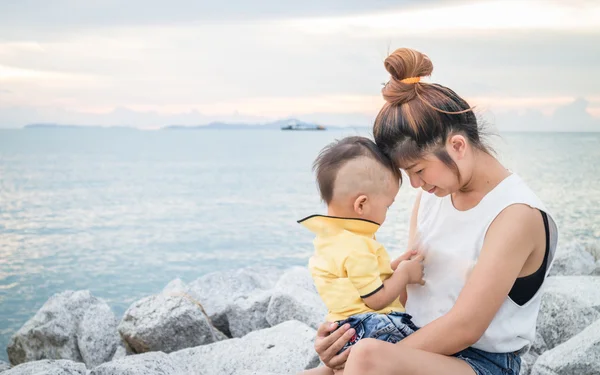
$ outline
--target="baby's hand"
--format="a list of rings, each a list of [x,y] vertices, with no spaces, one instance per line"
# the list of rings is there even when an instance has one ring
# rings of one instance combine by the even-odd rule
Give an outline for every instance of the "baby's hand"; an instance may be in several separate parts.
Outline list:
[[[423,274],[424,267],[423,262],[424,258],[423,255],[417,255],[411,259],[403,261],[399,264],[395,272],[404,272],[407,276],[407,284],[417,284],[424,285]]]
[[[396,259],[400,261],[400,262],[403,261],[409,260],[414,256],[418,254],[418,250],[408,250]]]
[[[417,255],[418,251],[416,250],[408,250],[393,261],[391,263],[391,267],[393,270],[397,270],[396,269],[401,262],[404,261],[408,260],[412,257]]]

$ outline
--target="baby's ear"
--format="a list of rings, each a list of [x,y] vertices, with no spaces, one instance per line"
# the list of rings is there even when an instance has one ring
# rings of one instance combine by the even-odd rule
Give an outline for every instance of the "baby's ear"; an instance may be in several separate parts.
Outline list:
[[[361,215],[365,213],[365,206],[368,200],[367,196],[365,195],[359,195],[354,202],[354,206],[353,206],[355,213]]]

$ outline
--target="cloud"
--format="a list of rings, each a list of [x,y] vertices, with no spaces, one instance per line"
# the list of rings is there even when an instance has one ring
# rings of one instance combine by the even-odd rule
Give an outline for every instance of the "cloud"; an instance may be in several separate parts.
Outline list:
[[[600,118],[591,116],[588,110],[590,103],[586,100],[582,98],[578,98],[572,102],[560,107],[551,115],[545,115],[540,111],[536,110],[514,111],[510,111],[499,114],[495,116],[491,115],[487,116],[490,123],[501,131],[536,131],[545,132],[549,131],[600,132]]]
[[[584,3],[545,2],[537,0],[524,0],[510,3],[504,0],[500,1],[495,0],[441,5],[434,7],[415,9],[400,9],[393,11],[346,16],[320,17],[310,19],[302,18],[285,22],[290,26],[309,33],[324,34],[350,34],[361,37],[400,35],[406,36],[442,32],[453,34],[476,31],[487,32],[501,30],[541,30],[578,31],[587,32],[600,30],[600,4],[590,2]]]
[[[58,97],[75,97],[80,103],[75,109],[93,105],[108,107],[142,105],[170,105],[190,103],[209,103],[256,97],[339,95],[379,95],[381,83],[388,79],[382,63],[387,47],[385,39],[355,40],[351,38],[322,38],[312,35],[301,35],[285,29],[273,29],[265,25],[252,26],[203,26],[187,28],[108,30],[102,33],[78,34],[61,41],[41,44],[45,52],[27,51],[11,58],[0,58],[0,64],[20,69],[99,77],[103,87],[95,87],[86,83],[71,89],[60,89],[61,81],[33,82],[27,91],[34,103],[10,103],[14,105],[40,104]],[[523,33],[517,32],[480,38],[462,36],[449,40],[442,35],[406,38],[394,45],[412,46],[428,53],[435,65],[433,80],[451,87],[464,96],[486,93],[501,95],[530,95],[583,96],[596,95],[600,81],[600,51],[589,48],[600,35],[574,36],[552,33]],[[6,88],[21,91],[18,87]]]
[[[161,114],[198,112],[210,116],[228,116],[236,111],[248,116],[275,117],[310,114],[348,120],[347,113],[371,116],[381,104],[380,87],[389,77],[382,64],[389,48],[404,46],[420,49],[431,57],[435,67],[431,81],[446,85],[466,97],[488,98],[493,107],[540,110],[545,116],[576,97],[585,97],[593,101],[589,112],[597,115],[600,110],[592,98],[600,96],[600,50],[591,47],[600,37],[600,30],[588,30],[586,20],[596,15],[597,2],[541,2],[532,0],[504,3],[503,8],[519,13],[518,17],[496,17],[495,29],[481,29],[479,22],[495,15],[497,2],[406,2],[399,5],[389,1],[366,2],[350,1],[291,3],[266,1],[255,4],[202,2],[178,0],[166,7],[153,0],[145,6],[135,0],[126,9],[115,0],[76,5],[75,0],[58,0],[50,7],[36,7],[37,1],[21,1],[0,4],[0,87],[13,93],[1,97],[0,106],[7,107],[64,109],[71,113],[106,113],[118,108]],[[341,31],[312,32],[311,22],[328,20]],[[533,30],[527,28],[528,17],[521,18],[520,8],[534,7],[541,19],[530,20]],[[423,23],[423,28],[411,28],[397,20],[398,14]],[[442,23],[452,21],[454,32],[435,30],[438,17]],[[245,19],[234,19],[225,7],[237,12],[250,11]],[[470,6],[484,16],[460,11]],[[581,23],[575,25],[570,19],[582,14]],[[565,15],[561,20],[554,19],[557,9]],[[535,98],[548,102],[542,106]]]
[[[71,74],[60,72],[38,70],[26,69],[17,67],[13,67],[4,65],[0,65],[0,83],[5,84],[15,82],[21,82],[34,81],[39,82],[44,81],[62,85],[75,83],[81,85],[87,85],[99,79],[92,76],[80,74]]]
[[[0,57],[4,57],[17,55],[23,52],[30,52],[32,51],[37,52],[41,52],[44,50],[39,43],[35,42],[6,42],[4,43],[0,43]]]
[[[22,0],[0,3],[0,25],[7,29],[16,27],[23,28],[34,27],[41,30],[51,30],[75,28],[91,28],[111,26],[180,25],[204,23],[216,23],[232,21],[243,22],[288,17],[327,15],[331,16],[391,9],[407,6],[437,4],[443,1],[419,0],[379,0],[375,1],[353,0],[308,0],[297,2],[274,0],[257,0],[250,2],[242,0],[218,1],[170,0],[167,5],[161,0],[129,0],[125,6],[122,1],[110,0],[87,2],[83,6],[79,0],[54,0],[50,7],[45,0]]]

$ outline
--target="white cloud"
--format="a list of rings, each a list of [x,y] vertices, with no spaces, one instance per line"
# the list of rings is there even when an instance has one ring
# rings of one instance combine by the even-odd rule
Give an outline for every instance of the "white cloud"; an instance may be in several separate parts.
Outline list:
[[[10,42],[0,43],[0,57],[4,57],[17,55],[23,52],[43,52],[44,50],[40,43],[36,42],[24,41],[18,42]]]
[[[242,22],[164,23],[127,23],[128,19],[120,19],[116,26],[91,24],[83,28],[56,23],[57,30],[36,38],[28,38],[30,28],[17,26],[0,39],[0,107],[51,108],[86,114],[110,113],[116,108],[153,112],[167,116],[197,111],[208,116],[229,118],[236,113],[248,116],[273,118],[300,115],[328,123],[344,123],[357,116],[365,123],[382,105],[380,86],[388,78],[382,63],[391,40],[391,48],[410,46],[429,54],[435,65],[433,80],[452,88],[467,98],[476,98],[480,106],[496,111],[534,109],[546,114],[578,97],[591,99],[587,111],[597,117],[600,110],[592,98],[600,95],[600,50],[589,47],[600,38],[600,22],[595,23],[600,5],[596,2],[542,2],[527,0],[523,2],[483,2],[433,3],[381,13],[367,12],[363,15],[278,20],[272,16],[261,19],[251,18]]]
[[[77,74],[49,71],[26,69],[23,68],[0,65],[0,83],[27,82],[34,81],[38,83],[45,82],[52,82],[56,84],[59,84],[64,87],[70,85],[75,85],[79,86],[83,84],[89,84],[99,81],[98,77],[94,77],[89,75]]]
[[[553,2],[529,0],[516,1],[504,0],[453,4],[448,6],[426,7],[422,9],[402,10],[352,16],[305,18],[283,21],[289,26],[309,33],[324,34],[347,33],[356,36],[391,35],[389,36],[424,34],[444,32],[486,32],[502,30],[548,30],[589,32],[600,30],[600,3]]]

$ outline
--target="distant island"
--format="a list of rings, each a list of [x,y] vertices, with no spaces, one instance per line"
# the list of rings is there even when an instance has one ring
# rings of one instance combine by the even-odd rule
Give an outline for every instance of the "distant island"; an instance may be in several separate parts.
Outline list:
[[[159,130],[253,130],[314,130],[339,129],[339,130],[351,128],[367,128],[367,126],[349,126],[345,127],[341,126],[326,126],[294,119],[284,119],[267,123],[259,124],[236,123],[214,122],[203,125],[169,125],[159,128]],[[24,126],[25,129],[112,129],[135,130],[144,130],[144,128],[139,128],[131,126],[110,126],[88,125],[77,125],[49,123],[35,123]]]
[[[25,129],[115,129],[134,130],[138,130],[138,128],[130,126],[112,126],[90,125],[72,125],[66,124],[44,123],[36,123],[32,124],[28,124],[23,127]]]
[[[293,130],[296,128],[300,129],[325,128],[324,126],[306,122],[295,119],[285,119],[263,124],[233,124],[221,122],[215,122],[204,125],[194,126],[172,125],[164,127],[163,129],[170,130],[192,130],[215,129],[243,130],[248,129],[252,129],[273,130],[277,129],[288,130]]]

